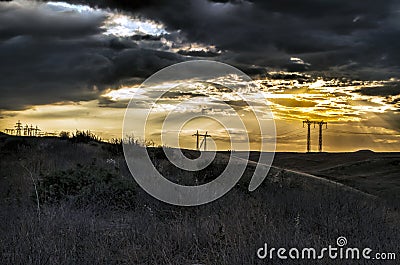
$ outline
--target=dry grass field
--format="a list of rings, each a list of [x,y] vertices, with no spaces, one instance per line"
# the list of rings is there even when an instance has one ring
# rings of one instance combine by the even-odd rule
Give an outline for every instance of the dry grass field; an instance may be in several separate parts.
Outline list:
[[[263,184],[253,192],[247,191],[248,181],[255,164],[249,163],[242,180],[227,194],[217,201],[197,207],[180,207],[168,205],[153,198],[142,190],[131,177],[124,160],[120,145],[75,139],[11,137],[2,135],[0,139],[0,264],[313,264],[311,261],[304,261],[258,260],[256,250],[265,243],[277,247],[324,247],[330,244],[334,245],[338,236],[346,236],[350,246],[369,247],[375,250],[399,253],[400,228],[399,196],[399,154],[379,154],[368,152],[337,154],[311,154],[277,153],[274,165]],[[160,148],[149,148],[155,163],[174,181],[207,181],[224,169],[223,154],[219,154],[221,158],[196,175],[175,169],[166,162]],[[328,259],[315,264],[343,264],[338,261]],[[397,264],[394,260],[370,264]],[[345,264],[364,264],[356,261]],[[252,154],[254,160],[257,154]]]

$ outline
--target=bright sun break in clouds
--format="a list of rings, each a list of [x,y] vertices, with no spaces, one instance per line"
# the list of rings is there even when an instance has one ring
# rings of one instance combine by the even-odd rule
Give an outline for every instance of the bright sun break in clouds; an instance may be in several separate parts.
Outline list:
[[[289,72],[268,68],[268,74],[257,76],[254,82],[266,98],[254,98],[254,104],[268,101],[274,114],[278,132],[278,151],[304,151],[306,130],[302,126],[302,121],[307,119],[328,121],[328,129],[324,129],[324,143],[326,151],[344,151],[370,148],[379,151],[398,151],[400,140],[399,134],[400,124],[400,96],[396,89],[399,85],[399,79],[363,81],[346,78],[330,78],[320,75]],[[94,17],[102,18],[94,37],[106,41],[114,40],[123,41],[129,45],[118,47],[117,51],[109,50],[97,59],[109,69],[100,68],[99,72],[106,73],[115,71],[115,62],[111,60],[118,56],[119,48],[124,52],[131,52],[130,48],[147,51],[163,51],[162,60],[174,56],[181,56],[179,60],[191,59],[202,52],[210,53],[214,56],[224,55],[220,47],[211,43],[196,41],[188,41],[186,32],[180,29],[169,29],[161,20],[153,20],[141,15],[104,8],[91,7],[83,4],[71,4],[63,2],[38,2],[16,1],[22,7],[43,10],[50,16],[64,16],[68,19]],[[89,129],[107,139],[121,137],[121,129],[124,110],[130,98],[134,95],[138,114],[149,105],[150,93],[137,82],[126,82],[121,78],[117,84],[107,85],[101,89],[99,84],[90,84],[94,88],[90,93],[98,93],[96,99],[73,101],[64,100],[53,104],[35,104],[21,110],[1,110],[1,123],[3,128],[12,128],[17,120],[40,125],[43,130],[57,132],[62,130]],[[165,87],[176,87],[173,93],[166,94],[155,110],[156,114],[155,118],[162,120],[163,113],[174,110],[181,101],[190,99],[189,103],[181,105],[177,110],[183,114],[195,111],[203,113],[212,112],[229,118],[229,112],[214,102],[216,98],[227,102],[244,116],[247,109],[231,92],[212,83],[237,84],[241,81],[232,76],[217,80],[209,80],[209,84],[183,84],[159,84],[160,88]],[[308,59],[299,54],[286,57],[290,64],[303,69],[308,69],[313,66]],[[190,131],[207,123],[202,120],[197,122],[192,122],[188,128],[184,128],[182,138],[184,146],[191,148],[192,142]],[[225,11],[234,12],[235,4],[215,3],[211,14],[221,17]],[[208,122],[219,142],[223,142],[227,135],[215,124]],[[131,57],[132,63],[145,59],[137,58],[138,53]],[[313,142],[318,141],[313,127]],[[159,136],[159,131],[152,132],[155,138]],[[118,71],[123,71],[131,65],[128,64]],[[295,78],[283,77],[295,74]],[[141,64],[136,70],[142,71]],[[144,65],[154,63],[145,61]],[[122,76],[130,80],[131,76]],[[142,75],[136,80],[143,80]],[[231,132],[236,128],[230,128]]]
[[[115,10],[108,10],[97,8],[93,8],[86,5],[72,4],[61,2],[49,2],[45,4],[52,10],[56,12],[74,12],[83,15],[93,15],[107,17],[101,27],[103,31],[103,35],[112,37],[129,38],[133,36],[148,36],[159,37],[160,44],[161,42],[163,46],[155,49],[166,50],[176,53],[180,51],[189,52],[210,52],[216,54],[222,54],[222,51],[217,49],[214,45],[207,45],[197,42],[189,42],[185,40],[185,37],[181,36],[181,30],[167,31],[164,24],[152,20]],[[173,40],[168,39],[167,36],[173,34],[180,37],[173,37]],[[141,43],[137,44],[142,47]],[[145,44],[144,48],[147,48]]]
[[[106,31],[102,34],[111,35],[119,37],[129,37],[135,35],[151,35],[158,36],[163,35],[168,33],[165,29],[164,25],[153,21],[124,14],[114,11],[99,9],[92,8],[88,6],[84,5],[78,5],[70,4],[62,2],[48,2],[47,5],[55,11],[62,12],[77,12],[83,14],[92,14],[103,15],[107,17],[102,28]]]
[[[338,80],[328,80],[318,79],[300,83],[295,80],[259,79],[254,82],[264,94],[265,99],[254,99],[254,104],[267,100],[272,108],[277,126],[278,134],[278,150],[302,151],[304,147],[305,131],[300,122],[305,119],[322,120],[329,122],[329,128],[324,131],[327,150],[334,151],[347,150],[353,143],[356,135],[358,141],[353,149],[361,149],[365,143],[375,145],[376,150],[392,148],[396,149],[395,143],[399,143],[400,139],[396,131],[396,125],[389,122],[384,122],[375,127],[372,123],[382,115],[399,111],[399,102],[393,104],[393,97],[362,95],[359,90],[366,89],[379,89],[390,81],[376,81],[366,82],[356,81],[342,82]],[[95,101],[71,105],[55,106],[38,106],[31,110],[18,112],[18,117],[24,120],[32,120],[48,126],[53,129],[57,127],[72,130],[80,128],[80,124],[91,125],[84,127],[98,133],[105,139],[120,137],[120,128],[125,108],[114,108],[112,103],[122,103],[124,107],[133,96],[137,104],[133,104],[139,116],[143,108],[149,108],[152,97],[145,88],[138,85],[117,89],[110,89],[101,96],[109,101],[99,109],[99,102]],[[171,92],[166,94],[159,101],[154,111],[153,118],[162,121],[164,116],[171,111],[175,111],[185,115],[191,112],[216,113],[222,117],[229,117],[230,113],[214,101],[221,100],[234,106],[235,110],[245,115],[246,111],[246,106],[241,105],[240,99],[231,94],[226,88],[213,85],[218,81],[209,79],[209,83],[185,83],[182,79],[182,83],[160,84],[152,88],[176,88]],[[218,125],[200,118],[197,122],[191,122],[190,126],[186,126],[184,131],[200,128],[206,124],[214,131],[218,145],[225,149],[230,149],[224,142],[227,138],[226,131],[220,131]],[[181,143],[183,147],[191,148],[193,139],[190,134],[186,135],[181,131]],[[160,139],[160,131],[154,127],[150,136],[157,144]],[[187,99],[191,100],[177,108],[178,104]],[[315,131],[313,137],[313,143],[317,142]],[[234,78],[228,77],[229,82],[235,82]],[[348,123],[352,124],[349,132]],[[342,143],[338,145],[338,137]],[[102,127],[95,126],[102,123]],[[55,118],[59,120],[54,123]]]
[[[397,113],[400,108],[397,96],[390,97],[375,95],[363,95],[362,92],[366,89],[378,90],[389,85],[394,81],[341,81],[336,79],[326,80],[319,78],[311,79],[305,82],[299,82],[295,80],[263,79],[255,80],[255,84],[263,91],[265,99],[256,99],[253,103],[257,104],[257,100],[262,101],[267,100],[272,108],[278,126],[278,141],[282,141],[282,145],[303,147],[305,131],[301,125],[301,121],[308,119],[315,120],[323,120],[329,123],[329,130],[325,130],[327,141],[337,142],[338,136],[344,139],[354,134],[358,139],[375,138],[371,141],[378,144],[398,143],[400,139],[396,131],[396,123],[383,121],[380,117],[392,113]],[[171,111],[180,102],[189,98],[194,98],[190,104],[186,104],[184,110],[180,109],[175,111],[217,111],[224,115],[224,110],[215,105],[211,99],[220,99],[230,103],[235,106],[237,110],[246,110],[245,106],[240,106],[240,101],[225,89],[211,85],[219,80],[209,80],[210,84],[187,85],[176,89],[173,94],[167,94],[156,110],[160,113]],[[138,110],[144,106],[149,106],[143,103],[151,99],[144,88],[133,87],[126,87],[108,92],[102,96],[113,101],[127,101],[137,92]],[[352,137],[344,141],[343,146],[338,145],[339,148],[347,148],[351,146]],[[375,119],[379,119],[381,124],[373,125]],[[235,79],[226,76],[230,83]],[[360,146],[355,148],[362,148],[363,141],[359,141]],[[206,95],[210,98],[206,100],[201,97]],[[351,130],[347,127],[351,123]],[[333,145],[330,150],[335,150]],[[283,132],[282,138],[279,133]],[[398,147],[393,146],[394,150]]]

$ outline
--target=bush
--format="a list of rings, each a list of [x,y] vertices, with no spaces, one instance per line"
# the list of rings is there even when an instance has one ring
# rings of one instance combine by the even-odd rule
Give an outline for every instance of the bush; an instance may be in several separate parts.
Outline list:
[[[28,141],[26,138],[22,137],[11,137],[6,139],[3,146],[1,151],[6,152],[18,152],[22,149],[28,148],[32,146],[32,142]]]
[[[59,135],[60,138],[63,139],[69,139],[70,137],[70,133],[66,131],[61,131]]]
[[[39,182],[39,186],[38,190],[41,203],[56,203],[65,200],[69,200],[80,207],[92,205],[122,209],[132,208],[134,206],[135,194],[135,184],[133,180],[129,179],[125,179],[112,172],[93,166],[82,166],[78,165],[77,168],[64,171],[59,171],[43,176]]]
[[[74,133],[70,139],[72,142],[79,143],[99,142],[101,142],[101,138],[97,136],[89,131],[81,131],[77,130],[75,134]]]
[[[123,154],[123,144],[122,139],[112,138],[108,143],[102,146],[102,149],[113,155],[119,155]]]

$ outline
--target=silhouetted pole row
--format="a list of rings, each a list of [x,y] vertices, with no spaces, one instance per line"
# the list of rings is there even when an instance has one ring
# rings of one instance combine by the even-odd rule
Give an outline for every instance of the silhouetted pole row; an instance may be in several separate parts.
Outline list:
[[[14,131],[16,136],[22,136],[22,134],[25,136],[39,136],[39,132],[42,131],[36,126],[34,127],[31,123],[30,127],[27,123],[24,127],[20,121],[19,119],[18,121],[14,127],[16,129],[5,129],[5,132],[8,134],[14,134]]]
[[[321,121],[311,121],[307,119],[308,120],[303,121],[303,127],[304,129],[304,124],[307,124],[307,151],[308,153],[311,152],[311,130],[310,128],[312,123],[314,126],[315,129],[315,125],[318,124],[319,126],[319,152],[322,152],[323,139],[322,136],[323,136],[322,131],[323,125],[325,125],[327,129],[327,122]]]

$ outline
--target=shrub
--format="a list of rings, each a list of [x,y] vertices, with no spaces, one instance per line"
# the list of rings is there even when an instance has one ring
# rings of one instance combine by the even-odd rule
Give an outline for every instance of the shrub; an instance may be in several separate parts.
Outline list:
[[[114,138],[112,138],[108,143],[102,146],[102,149],[113,155],[121,155],[123,152],[123,143],[122,139]]]
[[[17,152],[21,150],[22,149],[28,148],[32,146],[32,142],[28,141],[26,138],[22,137],[11,137],[6,139],[3,146],[1,151],[6,152]]]
[[[89,205],[94,205],[102,207],[109,207],[121,209],[133,208],[134,204],[135,196],[135,184],[133,180],[129,179],[125,179],[112,172],[93,166],[82,166],[78,165],[75,169],[71,169],[64,171],[59,171],[43,176],[40,181],[38,190],[41,203],[56,203],[65,200],[69,200],[81,207]]]
[[[75,134],[74,133],[70,139],[72,142],[79,143],[99,142],[101,142],[101,138],[89,131],[81,131],[77,130]]]
[[[70,132],[65,131],[61,131],[59,135],[60,138],[63,139],[69,139],[70,137]]]

